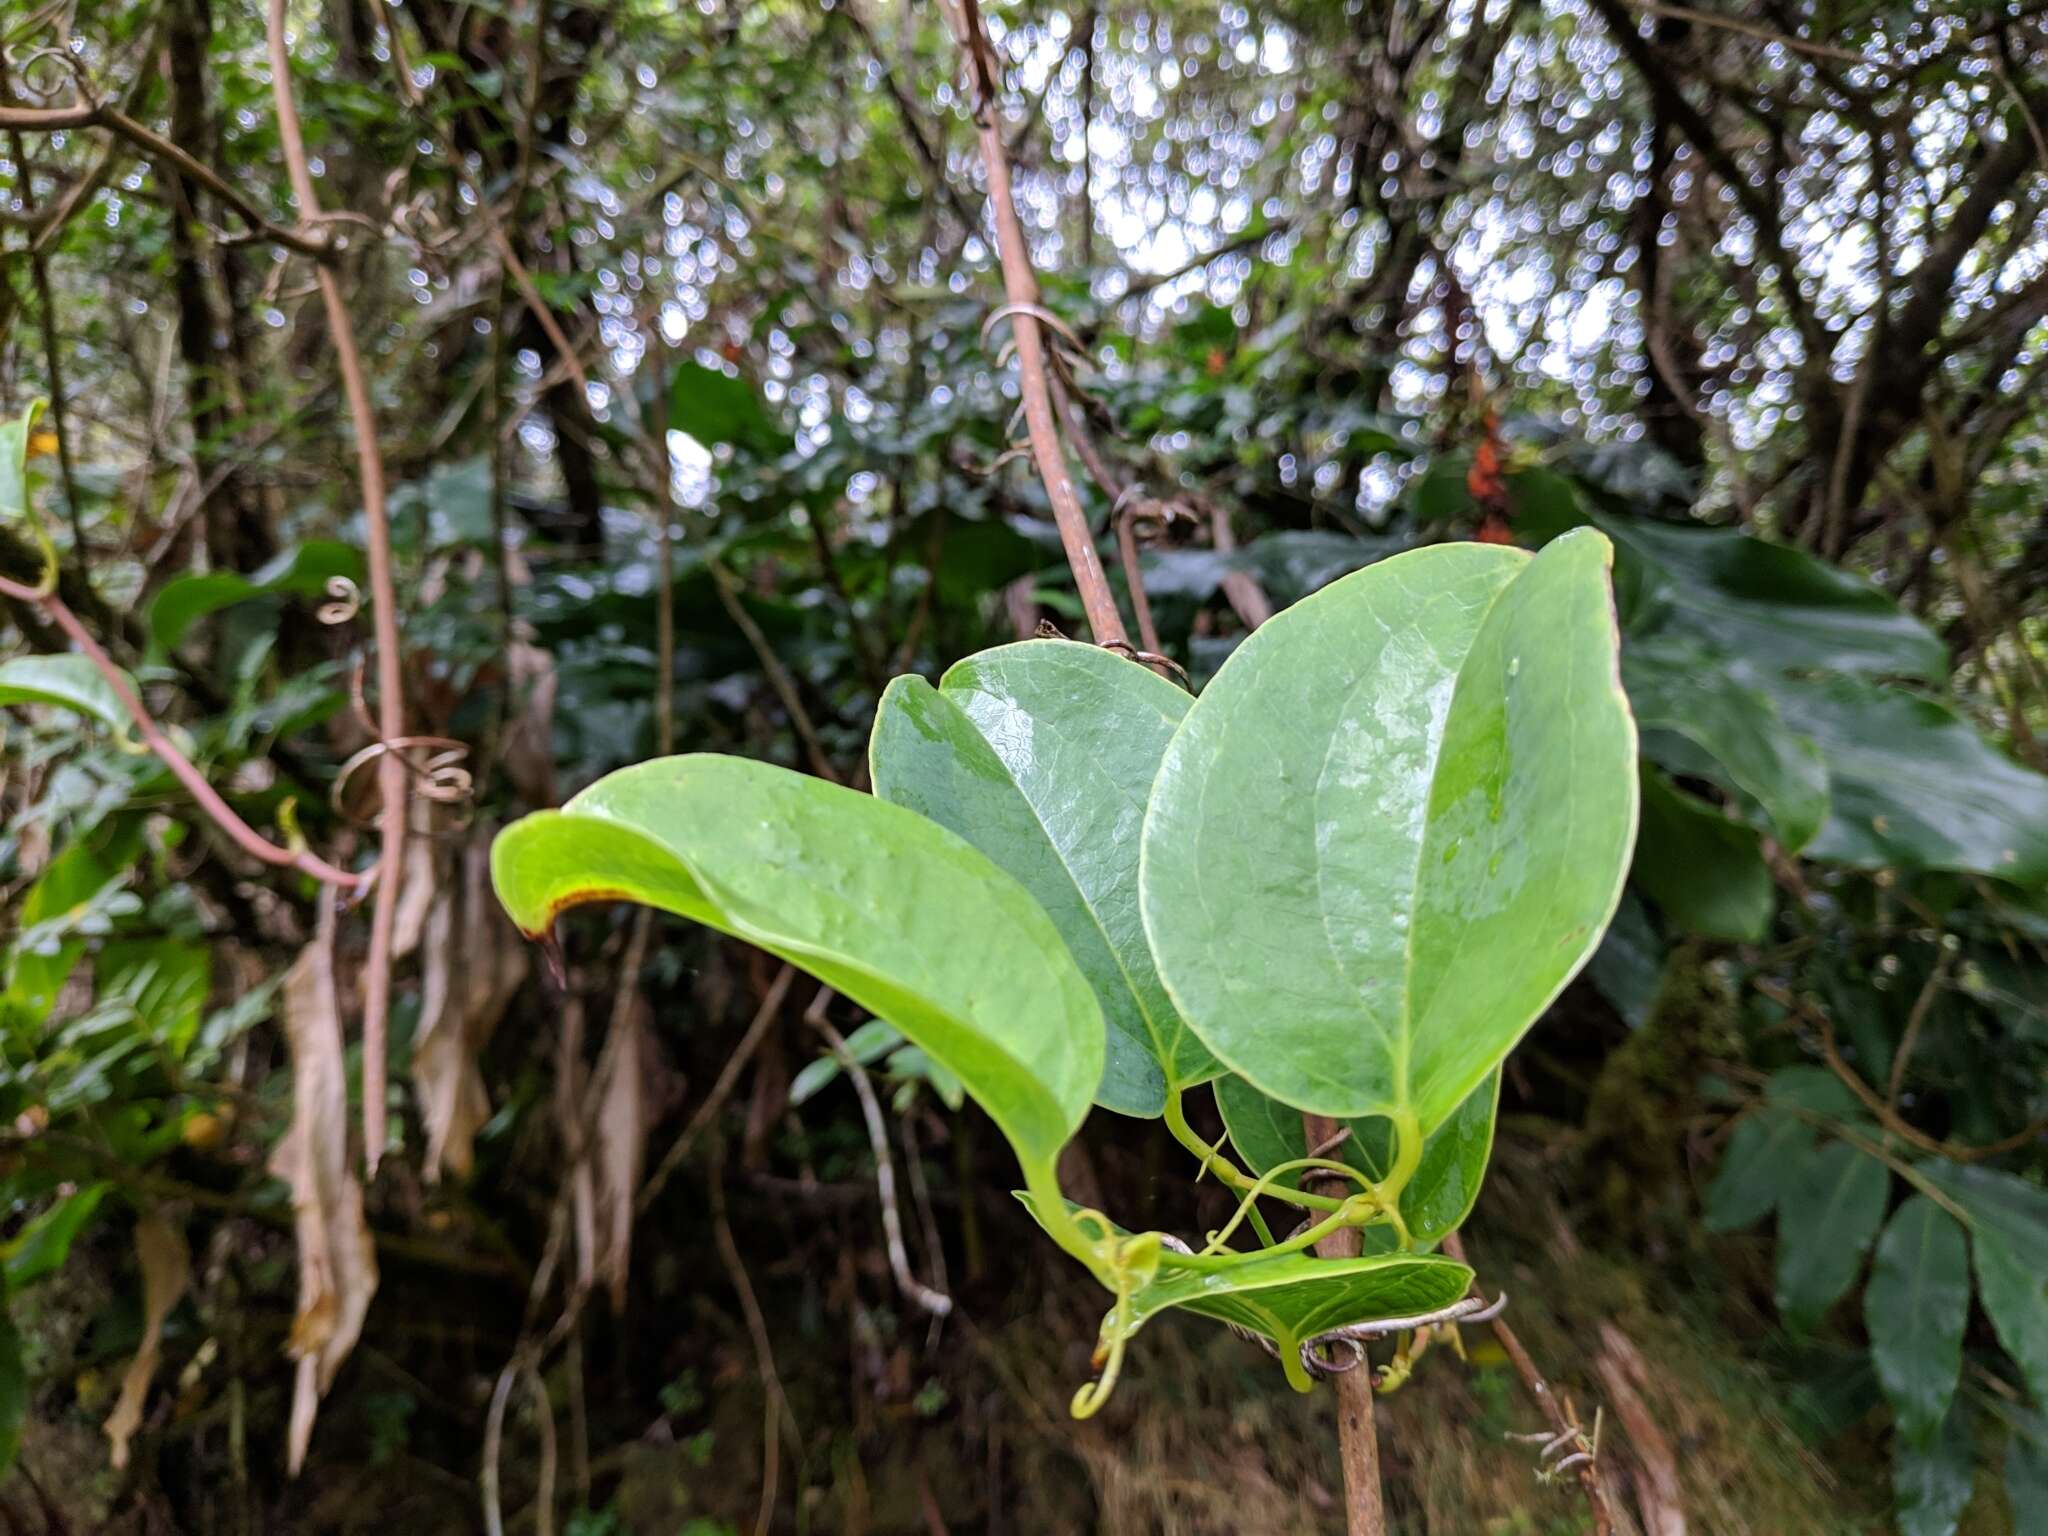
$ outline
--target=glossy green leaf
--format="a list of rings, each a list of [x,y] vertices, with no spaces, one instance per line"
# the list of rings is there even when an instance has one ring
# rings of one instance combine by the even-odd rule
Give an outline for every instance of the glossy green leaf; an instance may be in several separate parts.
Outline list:
[[[1701,936],[1751,942],[1764,938],[1777,904],[1773,881],[1754,830],[1727,817],[1715,807],[1675,787],[1661,772],[1646,763],[1641,767],[1642,821],[1634,879],[1674,924]]]
[[[2048,1191],[2013,1174],[1977,1166],[1929,1159],[1918,1169],[1961,1209],[1970,1231],[1970,1246],[1978,1294],[2000,1344],[2019,1367],[2036,1404],[2048,1406]]]
[[[1898,1432],[1908,1440],[1924,1444],[1940,1427],[1953,1399],[1960,1373],[1963,1334],[1969,1308],[1970,1280],[1964,1232],[1956,1220],[1925,1195],[1915,1195],[1902,1204],[1887,1224],[1877,1246],[1871,1276],[1864,1294],[1864,1315],[1878,1380],[1893,1409]]]
[[[31,1219],[3,1249],[6,1289],[10,1294],[62,1268],[76,1239],[113,1186],[103,1181],[80,1188],[60,1199]]]
[[[869,749],[875,792],[960,834],[1013,876],[1049,914],[1097,996],[1108,1028],[1105,1072],[1096,1101],[1122,1113],[1151,1116],[1162,1111],[1168,1081],[1199,1084],[1219,1068],[1166,996],[1143,931],[1138,902],[1139,847],[1146,804],[1161,757],[1191,702],[1186,693],[1135,663],[1097,647],[1061,641],[1030,641],[981,653],[951,668],[936,691],[919,677],[898,677],[884,693]]]
[[[1865,580],[1803,552],[1731,530],[1681,526],[1603,515],[1594,521],[1612,537],[1645,593],[1632,635],[1670,624],[1767,673],[1807,670],[1871,677],[1895,676],[1939,680],[1947,673],[1947,648],[1935,632]]]
[[[163,585],[149,606],[148,625],[154,642],[167,648],[176,647],[195,623],[229,606],[273,594],[315,599],[324,595],[329,579],[340,578],[359,584],[364,578],[364,558],[355,548],[335,541],[312,540],[284,552],[251,575],[226,570],[183,575]]]
[[[1795,1329],[1810,1330],[1853,1283],[1883,1220],[1891,1176],[1885,1166],[1847,1143],[1830,1140],[1787,1169],[1778,1201],[1777,1250],[1775,1296],[1780,1312]]]
[[[44,705],[66,709],[86,716],[125,736],[133,720],[110,683],[86,656],[68,653],[19,656],[0,664],[0,705]]]
[[[1501,1077],[1497,1069],[1426,1139],[1421,1160],[1400,1194],[1401,1215],[1415,1244],[1431,1248],[1463,1222],[1477,1198],[1491,1152]],[[1308,1155],[1301,1113],[1272,1099],[1235,1074],[1217,1079],[1213,1091],[1233,1146],[1256,1175]],[[1346,1122],[1352,1133],[1330,1156],[1350,1164],[1375,1179],[1385,1178],[1391,1169],[1393,1128],[1386,1119],[1356,1119]],[[1362,1234],[1368,1244],[1393,1242],[1391,1226],[1369,1228]],[[1282,1175],[1275,1183],[1288,1188],[1299,1188],[1299,1175]]]
[[[1466,1100],[1593,951],[1618,899],[1636,822],[1635,734],[1618,681],[1605,540],[1588,530],[1557,540],[1535,559],[1505,547],[1454,543],[1394,557],[1329,587],[1265,624],[1232,654],[1183,723],[1164,759],[1146,821],[1140,885],[1145,926],[1170,995],[1215,1055],[1274,1098],[1335,1117],[1414,1112],[1426,1134]]]
[[[1643,736],[1644,755],[1673,771],[1689,771],[1695,766],[1680,754],[1663,754],[1659,747],[1668,734],[1683,740],[1708,760],[1702,771],[1727,788],[1752,798],[1762,809],[1774,835],[1787,852],[1797,852],[1811,842],[1827,818],[1829,799],[1827,768],[1816,743],[1786,726],[1771,695],[1745,681],[1741,664],[1685,637],[1660,636],[1624,645],[1622,678]]]
[[[769,459],[787,450],[790,440],[768,413],[751,384],[745,379],[688,359],[677,366],[671,378],[668,411],[668,429],[685,433],[707,448],[723,444]]]
[[[1103,1066],[1103,1027],[1098,1006],[1048,917],[1015,881],[957,836],[898,806],[768,764],[707,754],[661,759],[611,774],[556,811],[528,816],[500,834],[492,850],[493,878],[501,900],[520,929],[541,936],[566,907],[592,901],[634,900],[699,921],[790,960],[895,1027],[955,1073],[1010,1138],[1029,1174],[1047,1165],[1086,1114]]]
[[[1894,1509],[1899,1536],[1952,1536],[1970,1502],[1974,1481],[1974,1460],[1968,1423],[1961,1403],[1956,1404],[1927,1443],[1919,1444],[1900,1437],[1893,1444]]]
[[[1772,686],[1789,723],[1816,739],[1829,765],[1833,813],[1807,853],[1816,858],[1869,867],[1946,870],[1988,875],[2029,887],[2048,882],[2048,778],[2017,765],[1945,705],[1904,691],[1847,679],[1785,681]]]

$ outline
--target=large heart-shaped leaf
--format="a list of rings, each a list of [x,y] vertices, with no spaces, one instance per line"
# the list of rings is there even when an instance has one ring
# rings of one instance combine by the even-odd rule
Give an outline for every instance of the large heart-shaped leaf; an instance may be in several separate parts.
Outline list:
[[[1012,1141],[1029,1180],[1043,1180],[1060,1147],[1085,1116],[1103,1068],[1103,1028],[1097,1003],[1048,917],[1015,881],[957,836],[901,807],[768,764],[706,754],[656,760],[610,774],[556,811],[528,816],[499,835],[492,853],[494,885],[515,923],[529,935],[544,935],[560,910],[589,901],[635,900],[706,924],[790,960],[891,1024],[956,1074]]]
[[[959,833],[1016,878],[1049,914],[1096,993],[1108,1028],[1106,1065],[1096,1102],[1127,1114],[1157,1116],[1172,1085],[1200,1083],[1218,1067],[1175,1009],[1157,975],[1138,911],[1138,861],[1145,806],[1161,757],[1192,700],[1144,667],[1097,647],[1042,640],[1004,646],[970,658],[950,669],[937,690],[917,677],[898,677],[883,694],[869,754],[876,793]]]
[[[1606,539],[1584,529],[1556,540],[1538,557],[1487,544],[1444,545],[1391,558],[1330,586],[1266,624],[1236,650],[1186,718],[1164,758],[1145,826],[1140,892],[1145,926],[1171,996],[1214,1054],[1273,1098],[1329,1116],[1414,1115],[1424,1135],[1445,1120],[1497,1064],[1592,952],[1618,900],[1636,825],[1636,735],[1619,683]]]
[[[1400,1213],[1414,1243],[1431,1248],[1461,1224],[1476,1201],[1490,1155],[1496,1118],[1500,1078],[1498,1068],[1425,1141],[1420,1162],[1399,1194]],[[1301,1113],[1274,1100],[1240,1077],[1228,1074],[1214,1083],[1214,1094],[1233,1145],[1255,1174],[1309,1155]],[[1377,1181],[1393,1169],[1393,1126],[1388,1120],[1373,1118],[1347,1121],[1351,1134],[1329,1156],[1346,1162]],[[1394,1240],[1391,1225],[1377,1225],[1361,1233],[1369,1252],[1376,1242],[1390,1247]],[[1275,1182],[1287,1188],[1299,1188],[1299,1174],[1282,1174]]]

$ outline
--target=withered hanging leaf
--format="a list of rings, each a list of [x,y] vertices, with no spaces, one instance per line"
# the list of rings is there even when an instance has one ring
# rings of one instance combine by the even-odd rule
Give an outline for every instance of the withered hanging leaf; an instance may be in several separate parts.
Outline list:
[[[405,848],[402,883],[394,923],[393,958],[405,957],[418,947],[439,891],[439,848],[433,834],[440,809],[434,802],[417,796],[410,803],[411,834]]]
[[[283,1013],[293,1072],[293,1121],[273,1152],[269,1171],[290,1185],[300,1266],[298,1304],[286,1350],[299,1364],[288,1435],[288,1469],[294,1476],[303,1463],[320,1400],[357,1340],[379,1278],[372,1239],[364,1216],[362,1189],[350,1169],[347,1144],[349,1118],[343,1045],[332,960],[334,921],[332,902],[323,902],[318,932],[293,965],[285,980]]]
[[[529,971],[528,948],[504,915],[489,886],[489,847],[496,828],[481,825],[462,852],[455,881],[441,892],[427,921],[422,1005],[413,1047],[412,1075],[428,1137],[424,1175],[431,1184],[445,1171],[461,1179],[473,1167],[475,1134],[488,1119],[492,1108],[478,1059]]]
[[[530,806],[547,808],[558,804],[554,765],[553,726],[558,684],[556,664],[550,651],[518,639],[506,647],[507,684],[512,711],[500,756],[506,772],[521,798]]]
[[[614,1014],[613,1031],[600,1066],[601,1107],[597,1126],[596,1167],[596,1274],[607,1284],[615,1312],[623,1310],[630,1258],[635,1198],[643,1169],[648,1123],[645,1060],[651,1011],[645,999],[635,991]]]
[[[576,1290],[582,1291],[592,1282],[596,1261],[596,1185],[590,1159],[584,1147],[583,1111],[585,1074],[582,1057],[585,1010],[573,995],[564,1004],[559,1036],[556,1081],[556,1115],[570,1169],[570,1219],[574,1241]]]
[[[140,1344],[122,1379],[118,1402],[102,1428],[110,1443],[110,1461],[115,1470],[127,1467],[132,1437],[141,1424],[144,1405],[159,1358],[162,1330],[168,1315],[187,1289],[190,1276],[190,1253],[183,1234],[154,1209],[138,1218],[134,1235],[136,1250],[142,1273],[144,1325]]]

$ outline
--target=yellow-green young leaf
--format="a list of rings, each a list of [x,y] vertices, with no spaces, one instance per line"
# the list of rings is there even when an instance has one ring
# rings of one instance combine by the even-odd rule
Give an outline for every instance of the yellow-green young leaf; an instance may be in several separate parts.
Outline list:
[[[1790,1167],[1778,1203],[1775,1301],[1789,1325],[1809,1331],[1852,1284],[1883,1220],[1890,1176],[1886,1166],[1846,1143],[1832,1140],[1807,1156],[1802,1166]]]
[[[875,793],[959,833],[1017,879],[1045,908],[1095,991],[1108,1029],[1105,1071],[1096,1102],[1122,1113],[1155,1117],[1163,1108],[1168,1083],[1199,1084],[1219,1068],[1168,999],[1147,944],[1138,908],[1138,853],[1146,805],[1161,757],[1192,701],[1186,693],[1136,663],[1094,646],[1040,639],[992,649],[953,666],[936,690],[917,677],[898,677],[884,693],[869,749]]]
[[[1915,1195],[1900,1206],[1880,1238],[1864,1300],[1864,1315],[1878,1380],[1893,1408],[1898,1432],[1911,1442],[1924,1443],[1938,1430],[1952,1402],[1960,1372],[1963,1334],[1969,1308],[1970,1286],[1964,1231],[1955,1219],[1924,1195]]]
[[[1453,1304],[1468,1293],[1474,1275],[1466,1265],[1437,1255],[1394,1253],[1347,1259],[1326,1259],[1299,1252],[1261,1259],[1255,1252],[1231,1253],[1228,1267],[1188,1268],[1166,1254],[1155,1277],[1131,1296],[1126,1338],[1162,1312],[1178,1307],[1236,1325],[1275,1341],[1293,1384],[1307,1387],[1296,1366],[1301,1343],[1318,1334],[1359,1322],[1423,1315]],[[1020,1191],[1018,1199],[1044,1225],[1034,1198]]]
[[[1464,1222],[1478,1196],[1493,1142],[1500,1078],[1498,1069],[1425,1141],[1422,1157],[1398,1199],[1402,1216],[1412,1239],[1426,1250]],[[1215,1082],[1214,1093],[1232,1144],[1255,1174],[1308,1155],[1301,1113],[1277,1102],[1233,1074]],[[1347,1122],[1352,1134],[1330,1154],[1376,1179],[1385,1178],[1392,1164],[1393,1125],[1385,1119],[1362,1118]],[[1391,1224],[1366,1228],[1362,1234],[1367,1252],[1395,1241]],[[1287,1188],[1299,1188],[1299,1174],[1283,1175],[1275,1182]]]
[[[43,705],[72,710],[124,734],[132,720],[111,684],[86,657],[73,653],[46,655],[25,655],[0,663],[0,705]]]
[[[1094,997],[1047,916],[1017,883],[959,837],[903,808],[768,764],[708,754],[661,759],[611,774],[556,811],[529,816],[500,833],[492,851],[493,882],[514,923],[530,935],[543,936],[563,909],[592,901],[635,900],[709,925],[795,963],[898,1029],[956,1075],[1011,1139],[1028,1174],[1044,1169],[1086,1114],[1103,1066],[1103,1025]]]
[[[1557,539],[1538,556],[1482,544],[1443,545],[1394,557],[1335,583],[1264,625],[1229,657],[1167,749],[1146,821],[1140,883],[1144,923],[1169,993],[1204,1042],[1232,1069],[1281,1102],[1335,1117],[1414,1113],[1424,1134],[1443,1122],[1498,1063],[1591,954],[1618,901],[1637,822],[1636,735],[1619,682],[1606,539],[1587,529]]]

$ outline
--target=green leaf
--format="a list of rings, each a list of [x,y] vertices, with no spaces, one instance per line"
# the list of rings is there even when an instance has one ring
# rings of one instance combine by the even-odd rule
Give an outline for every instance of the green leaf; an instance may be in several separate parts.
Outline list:
[[[1497,1110],[1500,1076],[1498,1069],[1426,1140],[1420,1162],[1401,1192],[1399,1203],[1403,1219],[1415,1244],[1430,1249],[1461,1224],[1476,1201],[1490,1156]],[[1233,1146],[1256,1175],[1308,1155],[1301,1113],[1270,1098],[1240,1077],[1228,1074],[1214,1082],[1214,1093]],[[1393,1125],[1388,1120],[1375,1118],[1346,1121],[1353,1134],[1330,1154],[1376,1179],[1385,1178],[1392,1164]],[[1372,1227],[1362,1233],[1367,1243],[1392,1241],[1391,1227]],[[1299,1174],[1282,1175],[1275,1183],[1287,1188],[1299,1188]]]
[[[22,1339],[10,1312],[0,1309],[0,1475],[10,1468],[19,1450],[22,1428],[28,1408],[29,1386],[23,1354]]]
[[[1632,888],[1626,892],[1606,933],[1587,967],[1587,977],[1631,1028],[1640,1029],[1650,1022],[1663,989],[1666,955],[1665,943],[1655,929],[1641,896]]]
[[[1125,1114],[1156,1117],[1163,1109],[1169,1082],[1194,1085],[1215,1074],[1219,1066],[1173,1006],[1159,978],[1138,911],[1139,840],[1149,794],[1161,757],[1192,700],[1142,666],[1096,647],[1060,641],[1030,641],[981,653],[951,668],[936,691],[918,677],[897,677],[883,696],[869,750],[876,795],[923,815],[967,839],[1015,878],[1046,910],[1095,992],[1108,1028],[1105,1071],[1096,1102]]]
[[[1776,1300],[1782,1316],[1796,1330],[1810,1330],[1853,1283],[1883,1219],[1891,1175],[1884,1165],[1844,1142],[1832,1141],[1807,1154],[1802,1163],[1789,1168],[1778,1201]]]
[[[1214,1054],[1273,1098],[1334,1117],[1413,1112],[1424,1135],[1445,1120],[1491,1071],[1590,955],[1618,901],[1636,821],[1635,732],[1618,683],[1606,540],[1584,530],[1554,542],[1540,556],[1479,544],[1443,545],[1395,557],[1330,586],[1264,625],[1235,651],[1183,722],[1163,761],[1146,822],[1140,880],[1144,922],[1170,995]]]
[[[1921,1446],[1902,1437],[1895,1439],[1893,1449],[1894,1506],[1899,1536],[1952,1536],[1970,1500],[1974,1481],[1974,1463],[1969,1428],[1961,1403],[1954,1406],[1929,1442]]]
[[[1659,749],[1665,733],[1681,738],[1710,759],[1710,776],[1725,787],[1753,798],[1761,807],[1776,838],[1789,854],[1798,852],[1816,836],[1827,816],[1829,803],[1827,768],[1817,744],[1787,728],[1771,695],[1744,681],[1745,669],[1710,648],[1683,637],[1661,636],[1626,644],[1623,654],[1623,680],[1644,739],[1644,754],[1672,771],[1688,771],[1694,766],[1679,754],[1663,755]]]
[[[112,685],[86,656],[72,653],[45,655],[22,655],[0,664],[0,705],[45,705],[67,709],[90,717],[125,737],[132,719]]]
[[[210,949],[205,943],[167,938],[109,940],[95,958],[95,975],[101,1002],[118,997],[130,1003],[150,1037],[161,1043],[174,1059],[181,1059],[198,1033],[211,990],[213,969]]]
[[[61,1199],[31,1219],[3,1249],[6,1290],[12,1293],[62,1268],[80,1231],[94,1214],[113,1185],[103,1182],[88,1185]]]
[[[903,1037],[894,1027],[881,1020],[869,1020],[845,1039],[846,1051],[859,1065],[866,1066],[903,1042]],[[829,1052],[804,1066],[793,1078],[788,1093],[788,1102],[791,1108],[800,1107],[841,1075],[843,1068],[837,1052]]]
[[[684,432],[708,449],[723,444],[770,459],[789,449],[790,439],[768,414],[752,386],[746,380],[692,360],[679,363],[670,380],[668,430]]]
[[[1947,675],[1947,648],[1936,633],[1862,578],[1799,551],[1730,530],[1680,526],[1602,515],[1594,521],[1611,536],[1643,589],[1642,624],[1631,623],[1631,634],[1646,633],[1659,621],[1667,622],[1771,674],[1797,669],[1871,677],[1896,676],[1938,681]]]
[[[2014,1414],[2004,1458],[2004,1479],[2013,1520],[2013,1536],[2048,1536],[2048,1422],[2035,1415]]]
[[[250,576],[229,570],[183,575],[165,584],[149,606],[148,623],[153,641],[167,649],[177,646],[194,624],[226,607],[258,597],[273,595],[312,597],[324,595],[328,580],[339,577],[358,584],[365,578],[363,556],[351,546],[333,541],[311,540],[281,554]]]
[[[1767,1105],[1737,1122],[1704,1202],[1704,1226],[1711,1232],[1731,1232],[1750,1226],[1775,1211],[1788,1182],[1788,1170],[1802,1168],[1817,1141],[1814,1131],[1799,1118]]]
[[[2048,1192],[2012,1173],[1931,1159],[1918,1165],[1919,1171],[1955,1202],[1968,1224],[1979,1297],[2001,1345],[2016,1362],[2037,1404],[2048,1405]]]
[[[1970,1283],[1964,1231],[1955,1219],[1924,1195],[1914,1195],[1899,1207],[1880,1238],[1864,1300],[1864,1315],[1879,1383],[1891,1403],[1900,1435],[1924,1445],[1940,1427],[1953,1399],[1960,1372],[1963,1335],[1969,1309]]]
[[[900,1031],[956,1074],[1012,1141],[1028,1176],[1042,1173],[1086,1114],[1104,1062],[1100,1010],[1050,920],[1017,883],[955,835],[898,806],[768,764],[706,754],[658,760],[610,774],[556,811],[528,816],[500,834],[493,847],[493,877],[501,901],[522,931],[542,936],[564,908],[591,901],[635,900],[709,925],[795,963]]]
[[[1408,1253],[1381,1254],[1349,1259],[1326,1259],[1298,1252],[1267,1258],[1244,1252],[1227,1268],[1188,1269],[1163,1265],[1155,1278],[1132,1295],[1127,1337],[1164,1311],[1179,1307],[1238,1326],[1275,1341],[1284,1363],[1297,1362],[1300,1344],[1312,1336],[1357,1322],[1421,1315],[1450,1305],[1468,1294],[1473,1276],[1468,1266],[1440,1256]],[[1017,1197],[1043,1226],[1037,1202],[1022,1191]],[[1291,1368],[1290,1380],[1303,1387]]]
[[[1772,690],[1791,725],[1812,735],[1827,760],[1833,792],[1832,815],[1807,852],[1810,857],[1866,867],[1894,867],[1984,874],[2028,887],[2048,883],[2048,778],[2014,763],[1945,705],[1893,688],[1878,687],[1852,679],[1778,682]]]
[[[1646,763],[1641,766],[1642,824],[1633,878],[1674,924],[1706,937],[1756,943],[1766,935],[1776,904],[1775,888],[1756,833],[1705,802],[1675,787],[1661,772]]]

